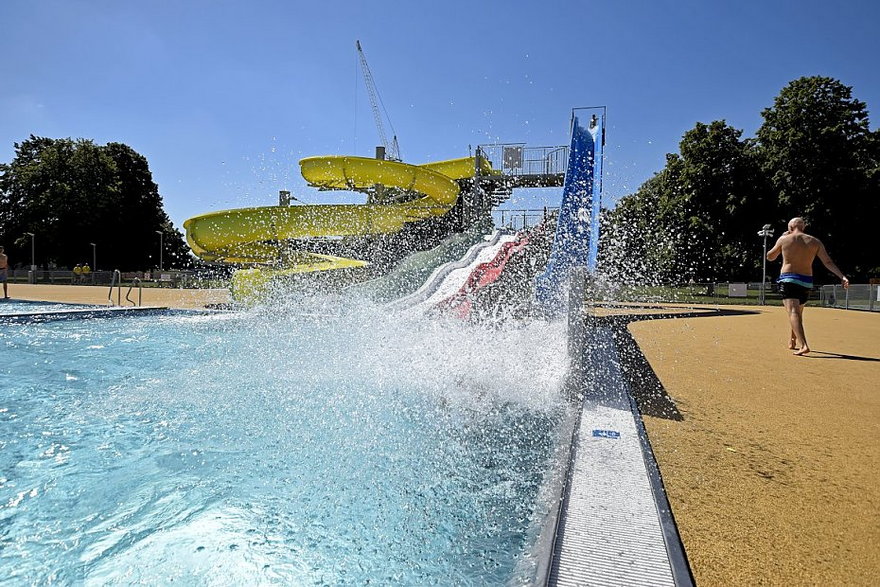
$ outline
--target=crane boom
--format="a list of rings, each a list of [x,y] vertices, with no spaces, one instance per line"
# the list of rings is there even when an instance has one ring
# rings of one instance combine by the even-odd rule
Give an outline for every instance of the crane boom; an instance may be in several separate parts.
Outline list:
[[[384,109],[384,103],[380,111],[381,98],[376,87],[375,82],[360,43],[357,39],[356,46],[375,122],[379,135],[380,140],[386,151],[386,155],[389,160],[400,161],[399,150],[396,134],[393,135],[392,142],[389,144],[383,123],[382,112]],[[385,110],[385,115],[389,120],[389,126],[391,123],[386,111]],[[392,132],[394,131],[392,124]]]

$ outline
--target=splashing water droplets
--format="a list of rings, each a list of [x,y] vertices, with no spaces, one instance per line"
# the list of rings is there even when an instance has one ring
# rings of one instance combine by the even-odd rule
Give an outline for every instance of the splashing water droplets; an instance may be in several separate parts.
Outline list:
[[[381,581],[423,584],[440,581],[502,583],[510,579],[544,504],[539,503],[544,476],[552,467],[565,403],[560,392],[567,359],[561,324],[504,322],[481,325],[446,318],[393,312],[358,295],[324,294],[278,286],[263,303],[247,310],[215,314],[126,318],[99,324],[70,322],[37,325],[16,339],[14,362],[52,353],[62,377],[41,387],[26,376],[9,392],[22,408],[9,435],[18,448],[1,458],[40,461],[41,467],[8,467],[16,516],[8,529],[14,537],[46,533],[44,506],[68,494],[87,496],[52,514],[56,542],[75,545],[66,550],[28,541],[23,550],[5,551],[0,560],[37,582],[47,578],[46,569],[84,569],[86,582],[115,582],[135,571],[142,582],[159,582],[172,575],[200,583],[218,577],[266,577],[267,581],[292,583]],[[90,363],[107,365],[101,373],[74,369],[82,348],[88,349]],[[47,492],[31,497],[24,489],[45,487]],[[50,399],[58,404],[48,419],[44,413]],[[64,373],[78,373],[79,381],[65,380]],[[31,390],[44,389],[47,397],[37,397]],[[52,431],[50,440],[33,431]],[[52,467],[65,467],[60,478]]]

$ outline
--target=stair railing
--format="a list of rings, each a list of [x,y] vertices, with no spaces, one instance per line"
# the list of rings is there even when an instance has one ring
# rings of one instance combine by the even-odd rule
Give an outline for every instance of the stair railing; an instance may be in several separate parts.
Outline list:
[[[130,286],[126,295],[126,300],[134,306],[142,306],[142,287],[141,278],[135,277],[132,282]],[[138,289],[138,299],[136,304],[130,297],[132,290],[136,285]]]
[[[117,269],[114,270],[112,275],[111,282],[108,294],[108,305],[113,305],[112,297],[113,291],[114,286],[117,287],[117,306],[121,306],[121,271]]]

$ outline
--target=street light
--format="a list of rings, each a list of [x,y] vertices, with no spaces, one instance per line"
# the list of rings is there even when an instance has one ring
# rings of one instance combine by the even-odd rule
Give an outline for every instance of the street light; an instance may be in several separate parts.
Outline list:
[[[36,283],[36,277],[35,270],[36,272],[35,259],[35,234],[31,232],[27,232],[24,234],[31,237],[31,254],[31,264],[30,271],[28,275],[28,283],[32,284]]]
[[[96,258],[96,243],[88,243],[92,246],[93,250],[93,254],[92,275],[92,282],[94,285],[95,279],[95,272],[97,271]]]
[[[770,224],[765,224],[757,234],[763,237],[763,271],[760,295],[760,305],[765,305],[765,288],[767,269],[766,271],[767,257],[767,242],[768,238],[773,236],[774,232]]]
[[[34,233],[30,232],[26,232],[25,234],[31,237],[32,248],[31,263],[31,270],[34,271],[36,270],[35,261],[35,237]]]
[[[160,246],[159,267],[159,271],[163,271],[163,232],[159,230],[156,230],[155,233],[159,235]]]

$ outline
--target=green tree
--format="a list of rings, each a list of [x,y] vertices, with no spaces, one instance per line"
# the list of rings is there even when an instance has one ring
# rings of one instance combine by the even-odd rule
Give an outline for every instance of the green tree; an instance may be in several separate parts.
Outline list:
[[[680,185],[686,219],[686,228],[700,249],[692,262],[694,275],[699,280],[753,280],[759,276],[757,270],[762,260],[755,233],[763,224],[775,218],[774,203],[768,192],[753,142],[741,140],[742,131],[729,126],[722,120],[707,124],[699,123],[684,135],[680,144],[682,167]]]
[[[165,266],[181,265],[189,259],[188,251],[180,233],[172,227],[145,158],[126,145],[116,143],[100,146],[89,140],[55,139],[32,136],[15,146],[16,156],[10,164],[0,164],[0,240],[4,240],[12,257],[20,262],[30,260],[29,239],[21,239],[27,231],[37,235],[37,264],[54,263],[68,267],[80,262],[91,262],[91,242],[96,243],[101,268],[145,269],[158,264],[159,238],[155,231],[162,230]]]
[[[677,155],[669,154],[664,169],[645,182],[635,193],[622,198],[614,209],[607,212],[604,217],[604,229],[601,233],[599,266],[603,274],[613,281],[623,284],[659,284],[687,280],[682,275],[682,268],[689,258],[690,246],[684,230],[684,214],[680,204],[679,183],[681,160]]]
[[[162,231],[163,259],[163,267],[182,267],[189,264],[191,256],[180,232],[174,229],[168,215],[164,212],[162,199],[154,182],[146,159],[127,145],[119,143],[108,143],[105,148],[107,154],[113,161],[117,170],[117,188],[119,195],[119,205],[108,207],[115,213],[113,219],[119,229],[117,240],[129,238],[142,243],[147,243],[147,257],[145,267],[158,265],[158,236],[155,231]]]
[[[852,97],[852,88],[832,78],[814,76],[800,78],[789,83],[776,98],[773,105],[762,112],[764,121],[757,134],[762,164],[783,212],[780,220],[795,216],[804,216],[810,225],[808,230],[821,238],[837,261],[852,274],[864,279],[878,264],[871,226],[878,211],[878,133],[870,131],[866,104]]]
[[[865,103],[852,98],[852,89],[828,77],[806,77],[790,82],[780,93],[772,107],[763,111],[764,122],[754,139],[741,140],[742,132],[721,121],[697,125],[683,135],[678,154],[668,154],[665,168],[606,214],[602,248],[602,266],[610,276],[625,282],[640,279],[643,283],[694,280],[754,280],[762,259],[756,232],[764,223],[774,224],[780,232],[788,218],[801,215],[852,277],[859,280],[880,274],[880,267],[871,224],[880,211],[880,131],[870,131]]]
[[[603,269],[620,281],[650,283],[754,279],[759,276],[760,254],[754,232],[771,217],[761,217],[761,205],[767,198],[753,143],[740,139],[742,132],[720,120],[708,124],[698,123],[681,137],[680,154],[668,154],[664,169],[644,183],[635,194],[622,198],[615,209],[607,214],[603,251]]]

